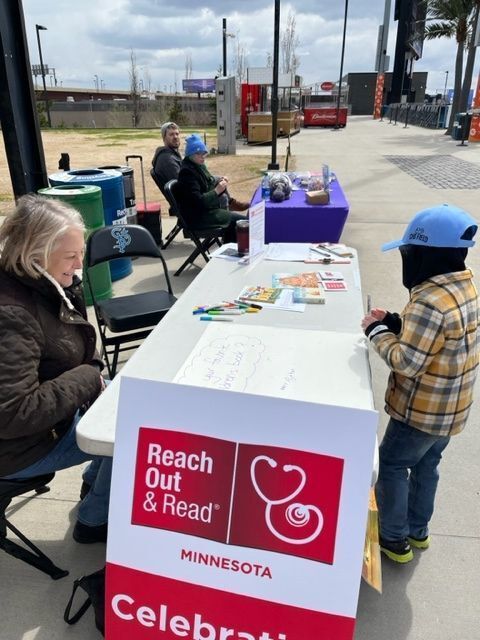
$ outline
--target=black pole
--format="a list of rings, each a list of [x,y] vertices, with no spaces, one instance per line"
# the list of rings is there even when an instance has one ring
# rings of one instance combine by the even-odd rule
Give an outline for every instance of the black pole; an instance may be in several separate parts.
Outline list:
[[[47,115],[48,125],[51,129],[51,120],[49,107],[47,93],[45,75],[45,71],[42,54],[39,32],[41,30],[47,30],[47,28],[43,26],[36,24],[35,28],[36,28],[37,41],[40,61],[41,68],[41,72],[43,83],[44,95],[44,99]]]
[[[22,4],[20,0],[12,0],[8,2],[0,2],[0,120],[13,191],[15,198],[27,193],[49,186],[46,170],[41,137],[35,105],[35,98],[26,38]]]
[[[338,121],[339,123],[339,112],[341,95],[342,85],[344,58],[346,35],[347,20],[348,10],[348,0],[345,0],[344,27],[343,28],[342,49],[341,54],[340,73],[338,85],[338,90],[336,110],[336,115],[335,124],[333,128],[335,130],[339,129]]]
[[[223,76],[227,78],[227,44],[226,46],[227,38],[227,22],[226,18],[223,18],[222,23],[222,32],[223,54]]]
[[[275,0],[274,23],[274,39],[273,62],[273,78],[271,102],[272,124],[272,143],[271,162],[268,166],[268,170],[278,170],[279,166],[276,155],[277,153],[277,132],[278,110],[278,83],[279,61],[279,43],[280,21],[280,0]]]

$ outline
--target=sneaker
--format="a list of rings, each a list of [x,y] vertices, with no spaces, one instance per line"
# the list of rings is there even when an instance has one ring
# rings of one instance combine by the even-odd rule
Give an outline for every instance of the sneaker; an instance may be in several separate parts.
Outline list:
[[[410,544],[414,547],[418,549],[425,550],[429,548],[430,544],[430,536],[428,535],[423,538],[414,538],[410,536],[407,539]]]
[[[413,560],[413,552],[407,539],[399,541],[390,541],[380,538],[380,549],[386,556],[395,562],[400,563],[407,563]]]
[[[98,542],[102,542],[105,543],[107,539],[107,523],[97,526],[89,526],[77,521],[72,534],[74,540],[79,543],[84,544],[90,544]]]

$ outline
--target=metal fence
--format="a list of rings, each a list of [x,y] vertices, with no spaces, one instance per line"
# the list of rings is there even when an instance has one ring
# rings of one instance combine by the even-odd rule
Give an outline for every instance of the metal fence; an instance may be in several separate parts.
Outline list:
[[[398,103],[384,106],[381,119],[387,120],[391,123],[396,124],[400,122],[405,124],[405,126],[411,125],[436,129],[447,127],[447,123],[448,105],[438,105],[418,103]]]

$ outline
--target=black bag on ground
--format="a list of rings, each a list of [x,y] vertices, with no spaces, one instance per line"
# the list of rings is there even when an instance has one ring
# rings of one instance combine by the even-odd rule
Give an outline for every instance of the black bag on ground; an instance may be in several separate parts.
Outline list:
[[[105,636],[105,568],[102,569],[91,574],[82,577],[74,581],[73,590],[70,598],[64,613],[64,619],[68,624],[73,625],[81,618],[91,605],[93,606],[95,618],[95,622],[97,629]],[[75,614],[70,615],[76,591],[80,587],[87,593],[87,598]]]

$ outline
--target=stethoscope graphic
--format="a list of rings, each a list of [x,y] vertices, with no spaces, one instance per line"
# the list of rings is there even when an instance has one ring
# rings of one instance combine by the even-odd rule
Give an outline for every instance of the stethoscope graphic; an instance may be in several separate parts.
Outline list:
[[[261,461],[267,462],[271,468],[276,468],[278,463],[274,459],[263,455],[253,458],[250,469],[251,481],[259,497],[266,503],[265,516],[267,527],[274,536],[283,541],[292,544],[307,544],[316,538],[322,530],[324,521],[322,513],[315,505],[307,505],[297,502],[291,504],[286,508],[285,515],[287,522],[294,527],[303,527],[310,521],[311,513],[315,513],[318,519],[318,523],[314,532],[309,537],[297,539],[287,537],[276,530],[271,520],[271,510],[273,506],[284,504],[292,500],[301,492],[305,485],[307,477],[305,471],[300,467],[289,464],[283,465],[283,471],[288,472],[295,471],[300,474],[300,481],[298,487],[286,497],[275,500],[268,499],[259,487],[256,477],[256,465]]]

